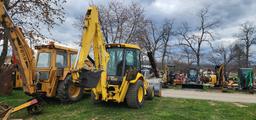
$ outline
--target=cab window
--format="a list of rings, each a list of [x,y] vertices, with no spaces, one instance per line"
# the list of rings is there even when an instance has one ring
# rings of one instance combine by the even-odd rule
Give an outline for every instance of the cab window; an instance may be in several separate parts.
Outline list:
[[[56,59],[56,66],[59,68],[63,68],[67,66],[67,54],[64,52],[57,52]]]
[[[51,57],[50,53],[46,52],[42,52],[38,54],[37,67],[42,68],[46,68],[50,67],[50,63]]]
[[[128,49],[127,48],[126,53],[125,59],[126,57],[125,61],[126,60],[125,66],[128,67],[126,69],[132,68],[133,69],[139,69],[140,67],[140,62],[139,57],[140,59],[139,55],[140,55],[138,51],[139,50],[132,49]]]
[[[108,62],[107,71],[108,75],[111,76],[121,76],[123,65],[123,53],[124,49],[122,48],[110,48],[108,49],[107,49],[110,56],[110,58]]]
[[[71,67],[74,65],[77,55],[76,53],[72,53],[71,56],[71,60],[70,58],[71,62]]]

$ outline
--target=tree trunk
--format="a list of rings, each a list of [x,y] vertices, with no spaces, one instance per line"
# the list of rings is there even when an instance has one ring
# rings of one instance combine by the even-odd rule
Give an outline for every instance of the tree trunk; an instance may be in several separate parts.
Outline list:
[[[187,57],[187,63],[189,66],[190,62],[190,54],[188,52]]]
[[[147,53],[149,60],[150,63],[153,71],[155,75],[155,77],[159,77],[158,71],[157,68],[157,64],[156,63],[152,52],[147,52]]]
[[[162,66],[162,68],[164,68],[164,60],[165,60],[165,56],[166,56],[166,49],[167,49],[167,45],[164,46],[164,50],[162,55],[161,66]],[[167,44],[167,43],[166,43]]]
[[[162,56],[161,64],[162,70],[164,68],[164,64],[165,52],[164,52]]]
[[[6,34],[8,31],[1,29],[1,30],[5,31],[0,33],[2,34],[0,36],[2,37],[0,37],[3,41],[3,46],[2,51],[0,57],[0,65],[1,67],[4,63],[7,55],[8,49],[8,35]],[[11,0],[4,0],[4,4],[7,10],[8,10],[9,6],[8,8],[10,1]]]
[[[197,59],[197,70],[199,70],[200,66],[200,55],[198,54],[196,55]]]
[[[246,61],[245,65],[246,63],[245,67],[249,67],[249,46],[246,46],[246,60],[245,63]]]
[[[8,31],[4,30],[4,34],[2,34],[3,36],[3,45],[2,52],[0,58],[0,65],[1,67],[4,63],[7,55],[8,49],[8,35],[6,34],[7,32]]]
[[[224,80],[225,82],[228,78],[227,73],[226,75],[227,71],[226,70],[228,69],[226,69],[228,62],[227,63],[226,51],[224,54],[224,64],[223,62],[224,66],[223,70],[224,72]]]
[[[242,60],[241,56],[241,52],[239,50],[238,55],[237,62],[240,69],[242,67],[242,63],[241,60]]]

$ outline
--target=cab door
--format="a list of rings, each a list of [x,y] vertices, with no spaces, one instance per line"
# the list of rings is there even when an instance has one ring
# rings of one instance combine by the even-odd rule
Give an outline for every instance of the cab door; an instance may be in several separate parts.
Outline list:
[[[65,74],[64,76],[65,71],[69,71],[68,62],[68,55],[66,51],[57,51],[56,54],[56,61],[55,65],[57,70],[56,74],[57,76],[60,80],[64,80],[65,78]]]
[[[131,80],[135,79],[136,76],[139,71],[140,73],[140,51],[136,49],[126,49],[125,52],[125,70],[124,70],[127,76],[127,80]]]
[[[40,50],[37,56],[37,63],[36,70],[39,76],[38,78],[39,80],[36,85],[37,91],[38,92],[46,93],[46,96],[51,97],[54,95],[53,92],[54,89],[53,88],[56,82],[55,80],[56,76],[56,68],[54,63],[55,59],[55,52],[51,50]]]

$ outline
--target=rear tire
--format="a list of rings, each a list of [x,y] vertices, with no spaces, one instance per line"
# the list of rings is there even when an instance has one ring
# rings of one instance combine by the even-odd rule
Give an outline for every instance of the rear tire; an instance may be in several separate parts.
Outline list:
[[[132,108],[141,108],[143,106],[144,100],[144,89],[143,82],[140,80],[139,80],[134,84],[130,84],[129,88],[126,95],[126,101],[128,106]]]
[[[72,78],[71,75],[69,75],[64,79],[66,80],[60,81],[59,82],[57,90],[57,95],[56,97],[63,103],[70,102],[74,102],[78,101],[82,98],[83,94],[83,89],[81,87],[77,86],[74,86],[76,85],[72,82]]]
[[[147,100],[153,100],[154,96],[154,88],[151,86],[150,86],[146,89],[146,93],[147,93],[145,97]]]

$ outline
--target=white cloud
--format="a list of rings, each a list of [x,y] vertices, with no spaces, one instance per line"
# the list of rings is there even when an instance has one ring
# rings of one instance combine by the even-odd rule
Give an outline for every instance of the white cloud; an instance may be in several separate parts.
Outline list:
[[[75,27],[73,24],[78,23],[79,23],[79,20],[77,19],[79,16],[83,16],[86,13],[87,9],[92,3],[84,0],[75,0],[77,1],[71,0],[67,0],[67,2],[64,6],[66,14],[65,22],[62,24],[57,25],[54,29],[52,29],[50,34],[49,35],[46,29],[43,29],[48,37],[56,40],[61,42],[65,44],[71,44],[75,42],[75,41],[79,41],[81,39],[80,36],[82,32],[82,31]],[[93,2],[96,4],[100,1],[98,0]]]
[[[221,20],[221,23],[218,28],[214,29],[217,37],[216,39],[217,43],[221,43],[221,41],[226,44],[230,43],[234,40],[233,35],[239,31],[239,25],[246,21],[250,21],[256,23],[255,18],[256,20],[256,13],[255,15],[256,7],[256,2],[252,0],[228,0],[230,1],[222,0],[215,1],[211,0],[134,0],[141,4],[144,7],[146,15],[148,18],[153,20],[158,23],[161,23],[163,19],[167,18],[171,18],[175,19],[176,25],[177,27],[183,22],[187,21],[190,25],[194,26],[199,24],[198,18],[196,16],[200,9],[207,7],[209,7],[210,14]],[[93,4],[97,5],[102,4],[107,4],[109,1],[94,0],[93,3],[89,0],[90,1],[80,0],[67,0],[67,3],[64,5],[67,15],[65,23],[58,26],[52,30],[52,35],[48,36],[59,41],[68,42],[76,41],[80,40],[80,35],[82,31],[79,30],[72,25],[78,22],[76,18],[83,15],[86,11],[89,5]],[[124,3],[128,3],[131,1],[123,0]]]
[[[250,21],[256,23],[255,18],[256,20],[256,13],[255,15],[256,6],[256,2],[252,0],[228,0],[230,1],[220,0],[216,1],[210,0],[155,0],[150,3],[151,4],[145,5],[145,9],[148,17],[153,19],[156,21],[162,20],[165,18],[174,18],[176,23],[178,24],[182,22],[187,22],[191,25],[193,26],[194,25],[199,24],[198,17],[196,16],[201,9],[204,8],[208,8],[209,10],[210,15],[211,15],[220,20],[221,25],[220,23],[219,29],[217,28],[215,32],[220,33],[220,37],[231,37],[236,32],[238,32],[237,29],[239,25],[247,21]]]

